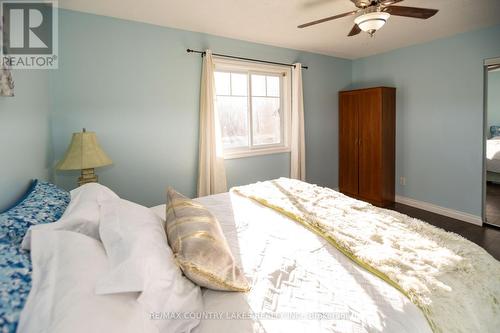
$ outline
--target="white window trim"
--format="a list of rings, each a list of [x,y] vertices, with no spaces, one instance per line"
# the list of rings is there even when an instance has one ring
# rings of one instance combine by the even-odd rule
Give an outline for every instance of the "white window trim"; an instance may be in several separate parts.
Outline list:
[[[291,95],[291,68],[286,66],[262,64],[245,61],[232,60],[218,57],[214,57],[215,71],[241,72],[244,73],[256,73],[276,75],[277,74],[283,77],[281,81],[281,94],[283,122],[282,131],[282,143],[270,145],[262,145],[258,147],[252,146],[252,134],[251,125],[249,128],[250,146],[232,149],[224,149],[224,159],[232,159],[282,153],[289,153],[291,150],[290,144],[291,138]]]

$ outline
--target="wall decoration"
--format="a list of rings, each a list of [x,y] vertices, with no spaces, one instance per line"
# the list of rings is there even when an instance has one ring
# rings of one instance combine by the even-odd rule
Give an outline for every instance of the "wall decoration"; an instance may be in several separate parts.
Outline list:
[[[12,76],[12,74],[9,68],[0,63],[0,96],[5,96],[10,97],[14,96],[14,82]]]

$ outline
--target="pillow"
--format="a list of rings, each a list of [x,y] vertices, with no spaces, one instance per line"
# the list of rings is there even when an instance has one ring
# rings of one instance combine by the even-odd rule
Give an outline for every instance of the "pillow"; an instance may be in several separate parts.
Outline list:
[[[490,129],[491,136],[492,138],[500,136],[500,126],[491,126]]]
[[[98,204],[101,202],[112,199],[116,199],[120,197],[107,187],[98,183],[87,183],[71,191],[71,201],[67,208],[63,217],[70,215],[74,212],[79,210],[79,206],[83,203],[87,203]],[[94,217],[99,217],[99,209],[94,213]]]
[[[101,295],[108,294],[134,292],[141,292],[138,301],[151,313],[191,313],[203,311],[203,306],[200,288],[184,277],[176,263],[172,252],[168,246],[161,219],[149,209],[134,203],[120,199],[102,202],[100,212],[100,236],[107,254],[110,268],[109,272],[99,280],[96,286],[96,293]],[[188,332],[198,325],[200,319],[188,318],[167,319],[154,321],[161,331],[170,332]]]
[[[76,189],[71,191],[71,200],[60,220],[49,225],[40,225],[31,227],[26,234],[22,242],[22,249],[30,250],[31,231],[40,229],[47,230],[65,230],[72,231],[84,234],[97,240],[100,240],[99,235],[99,203],[111,199],[119,198],[115,193],[108,188],[97,183],[89,183],[81,186]]]
[[[15,244],[19,244],[30,226],[41,224],[51,223],[58,220],[64,213],[70,201],[70,194],[66,191],[54,185],[44,181],[34,180],[25,195],[12,207],[0,214],[0,237],[3,241],[7,241]]]
[[[56,333],[87,333],[92,332],[149,333],[158,332],[157,328],[150,319],[150,315],[136,300],[138,294],[127,294],[103,296],[98,296],[94,294],[95,283],[107,270],[107,258],[101,243],[84,235],[67,231],[54,231],[34,230],[32,238],[33,285],[26,304],[22,312],[17,333],[45,332]]]
[[[228,291],[240,291],[245,292],[250,289],[247,281],[240,269],[236,264],[217,219],[203,205],[185,197],[169,187],[167,193],[166,232],[169,243],[176,257],[178,263],[186,276],[200,286],[215,290]]]

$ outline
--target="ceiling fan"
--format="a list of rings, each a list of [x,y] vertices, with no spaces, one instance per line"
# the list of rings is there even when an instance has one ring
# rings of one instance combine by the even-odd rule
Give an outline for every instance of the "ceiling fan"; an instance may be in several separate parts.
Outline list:
[[[401,16],[422,19],[427,19],[435,15],[439,11],[435,9],[400,6],[393,6],[397,3],[404,1],[405,0],[350,0],[358,9],[354,11],[328,17],[300,25],[297,28],[303,28],[344,17],[355,15],[359,13],[362,14],[354,19],[355,24],[354,26],[348,35],[349,37],[357,35],[362,31],[367,32],[372,38],[376,31],[383,27],[391,15]]]

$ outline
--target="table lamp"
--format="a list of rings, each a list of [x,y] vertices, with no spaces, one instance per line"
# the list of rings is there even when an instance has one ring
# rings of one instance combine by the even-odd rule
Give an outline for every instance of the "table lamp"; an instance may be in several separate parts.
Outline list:
[[[94,132],[87,132],[84,127],[83,132],[75,133],[73,134],[72,139],[63,159],[56,165],[57,170],[81,170],[81,175],[78,180],[78,186],[88,183],[98,182],[98,177],[94,172],[94,168],[106,166],[112,164],[112,160],[107,156],[98,143],[96,135]]]

